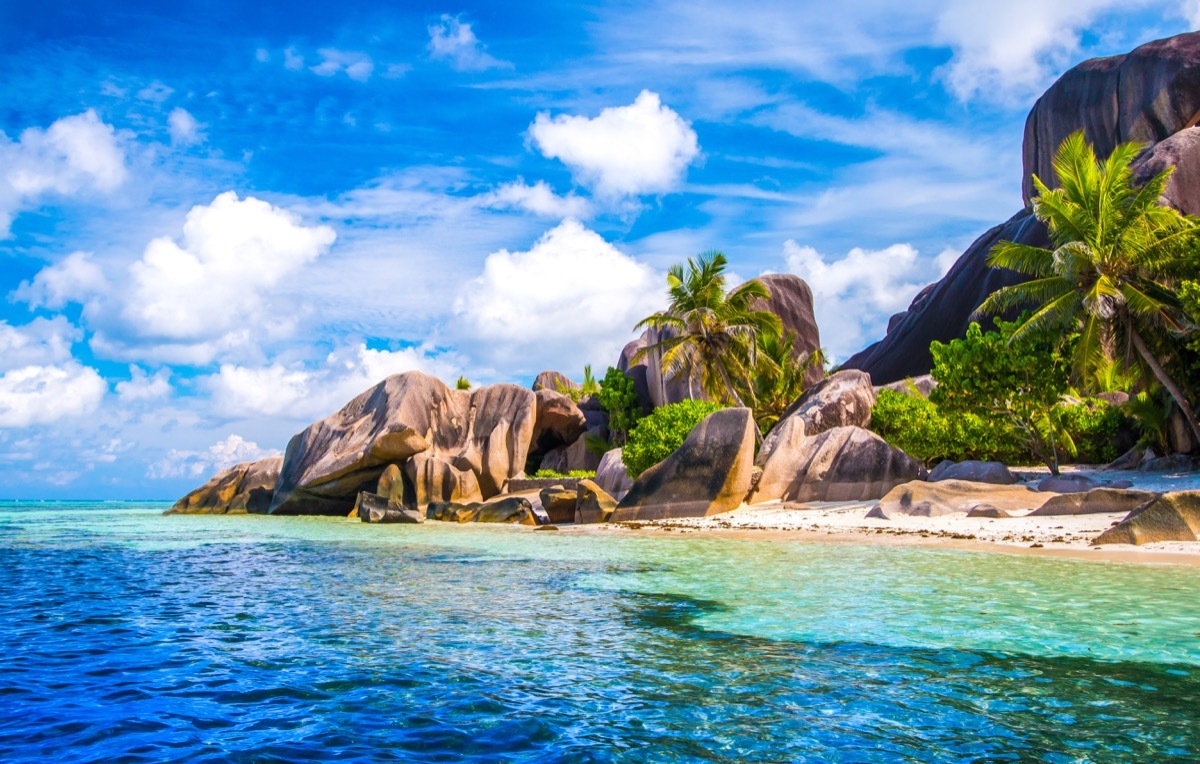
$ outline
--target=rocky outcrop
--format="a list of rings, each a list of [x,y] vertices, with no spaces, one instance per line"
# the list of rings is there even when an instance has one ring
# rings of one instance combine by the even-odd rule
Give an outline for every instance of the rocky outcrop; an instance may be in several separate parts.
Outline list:
[[[1035,191],[1030,176],[1035,174],[1049,185],[1053,185],[1053,157],[1062,141],[1071,133],[1081,129],[1101,157],[1107,156],[1121,142],[1158,143],[1196,124],[1200,117],[1200,33],[1190,33],[1145,44],[1127,54],[1085,61],[1067,72],[1037,101],[1027,119],[1023,147],[1023,196],[1027,204]]]
[[[552,390],[543,389],[535,391],[536,403],[536,412],[532,438],[531,454],[545,454],[553,449],[573,444],[584,434],[588,426],[587,417],[569,397]]]
[[[545,455],[541,463],[541,469],[567,474],[573,471],[597,471],[601,458],[590,448],[588,443],[589,437],[607,441],[609,432],[606,426],[597,426],[590,429],[569,445],[559,447],[552,450]]]
[[[1191,33],[1143,45],[1129,54],[1086,61],[1064,74],[1038,101],[1027,118],[1023,149],[1023,195],[1027,205],[1033,192],[1032,173],[1051,186],[1055,181],[1051,159],[1064,138],[1081,128],[1100,156],[1105,158],[1119,142],[1136,141],[1154,145],[1134,163],[1135,176],[1142,179],[1169,166],[1177,167],[1164,200],[1187,214],[1200,214],[1200,158],[1196,131],[1191,129],[1200,117],[1200,33]],[[990,230],[972,244],[942,280],[924,289],[905,312],[892,318],[885,338],[850,358],[841,368],[857,368],[869,372],[878,385],[928,372],[933,363],[928,350],[931,340],[946,341],[963,336],[975,308],[996,289],[1025,280],[1019,273],[988,268],[985,262],[992,247],[1001,240],[1044,247],[1049,245],[1048,233],[1026,208],[1002,225]]]
[[[1150,458],[1142,462],[1138,468],[1139,472],[1158,473],[1187,472],[1196,471],[1200,464],[1196,459],[1184,454],[1172,454],[1166,456]]]
[[[508,496],[484,503],[433,502],[429,505],[426,511],[428,519],[447,522],[466,523],[471,522],[517,524],[531,526],[539,526],[539,521],[530,502],[526,498],[517,496]]]
[[[1105,531],[1092,541],[1092,545],[1113,544],[1142,544],[1170,541],[1197,541],[1200,534],[1200,490],[1166,494],[1135,510],[1120,523]]]
[[[777,441],[784,436],[784,424],[788,427],[786,437],[792,438],[817,435],[832,428],[845,426],[866,428],[871,422],[871,410],[875,402],[875,395],[870,376],[860,371],[849,370],[838,372],[824,379],[792,404],[764,440],[758,460],[760,466],[764,464],[777,447]]]
[[[577,390],[581,388],[581,385],[575,382],[565,375],[556,371],[543,371],[537,375],[532,386],[533,391],[549,390],[555,392],[561,392],[565,390]]]
[[[573,490],[558,486],[547,488],[540,491],[540,501],[550,523],[557,524],[574,523],[578,496],[578,489]]]
[[[1108,513],[1127,513],[1157,498],[1159,494],[1145,491],[1107,488],[1098,488],[1082,493],[1069,493],[1053,497],[1032,513],[1031,516],[1054,516]]]
[[[481,501],[483,498],[477,477],[470,469],[459,469],[443,459],[424,453],[419,453],[410,458],[405,464],[403,472],[412,490],[404,496],[403,501],[415,507],[424,507],[435,501],[464,502]]]
[[[177,502],[166,514],[236,514],[249,513],[264,514],[268,511],[283,463],[283,456],[274,456],[255,462],[242,463],[218,473],[203,486],[191,492]]]
[[[625,496],[633,485],[633,479],[629,476],[622,459],[622,449],[613,449],[604,454],[596,471],[595,483],[609,494],[619,500]]]
[[[617,365],[619,369],[633,377],[641,405],[647,412],[663,405],[688,399],[706,397],[695,379],[689,388],[687,378],[670,379],[661,372],[661,355],[652,349],[642,359],[634,359],[638,352],[674,335],[651,328],[625,346]],[[779,316],[784,330],[794,333],[793,353],[797,359],[821,348],[819,332],[813,312],[813,299],[811,289],[802,279],[790,274],[771,274],[757,278],[771,295],[769,300],[755,302],[756,309],[768,310]],[[807,380],[810,385],[819,382],[823,376],[823,370],[819,367],[808,370]]]
[[[459,471],[474,473],[482,497],[497,495],[507,480],[522,473],[530,445],[536,413],[535,393],[511,384],[492,385],[469,392],[449,389],[441,381],[417,371],[390,377],[361,394],[336,413],[312,425],[290,440],[270,510],[274,514],[346,514],[360,490],[372,491],[388,464],[402,464],[418,454],[439,459]]]
[[[379,495],[361,491],[356,501],[353,513],[360,521],[375,524],[418,524],[424,522],[425,518],[419,511],[407,507],[397,502],[391,501]]]
[[[1085,475],[1075,474],[1061,474],[1056,476],[1053,475],[1043,479],[1037,484],[1037,491],[1063,494],[1088,492],[1100,488],[1122,489],[1131,487],[1132,483],[1127,480],[1099,481]]]
[[[1000,486],[988,483],[975,483],[957,480],[949,480],[936,483],[914,481],[896,487],[885,495],[867,516],[872,518],[891,519],[902,516],[936,517],[951,514],[965,514],[982,503],[1010,513],[1021,513],[1040,506],[1049,498],[1050,494],[1040,493],[1023,486]]]
[[[938,482],[944,480],[963,480],[972,482],[1008,485],[1018,482],[1017,477],[1011,473],[1005,465],[999,462],[988,462],[972,460],[957,462],[947,460],[938,464],[929,474],[927,478],[928,482]]]
[[[908,378],[882,385],[878,385],[874,388],[876,395],[885,390],[927,398],[938,383],[929,373],[920,376]]]
[[[682,517],[700,517],[731,511],[740,505],[750,487],[753,468],[755,429],[750,408],[731,408],[714,412],[697,424],[680,447],[666,459],[644,471],[634,482],[629,492],[619,503],[610,521],[623,522]]]
[[[780,499],[791,502],[840,501],[861,501],[881,498],[896,486],[918,478],[922,465],[918,460],[891,446],[875,434],[858,427],[837,427],[821,432],[814,437],[805,437],[801,420],[794,418],[783,423],[783,430],[762,465],[762,474],[750,498],[751,503]]]
[[[592,524],[609,522],[617,506],[617,501],[593,481],[584,479],[580,481],[577,487],[576,506],[574,517],[574,524]]]

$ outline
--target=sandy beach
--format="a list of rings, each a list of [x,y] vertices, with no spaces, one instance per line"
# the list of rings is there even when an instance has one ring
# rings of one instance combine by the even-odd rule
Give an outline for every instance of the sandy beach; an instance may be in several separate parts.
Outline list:
[[[877,502],[816,502],[802,505],[775,501],[752,505],[745,504],[731,512],[703,518],[684,518],[607,527],[650,533],[710,533],[731,537],[761,540],[773,539],[930,546],[984,551],[1106,561],[1200,566],[1200,542],[1165,542],[1142,545],[1115,545],[1091,546],[1091,540],[1123,519],[1127,512],[1033,517],[1027,514],[1004,518],[968,517],[964,514],[929,517],[900,516],[892,519],[866,517]],[[1063,474],[1079,474],[1103,481],[1129,480],[1135,489],[1162,493],[1171,491],[1200,490],[1200,472],[1156,474],[1131,471],[1106,471],[1095,468],[1069,466],[1062,469]],[[1032,485],[1049,475],[1045,467],[1016,470],[1023,483]]]

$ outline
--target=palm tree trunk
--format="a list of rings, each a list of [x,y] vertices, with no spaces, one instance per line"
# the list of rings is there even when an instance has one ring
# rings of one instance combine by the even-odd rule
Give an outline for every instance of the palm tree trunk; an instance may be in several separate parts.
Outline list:
[[[1200,445],[1200,426],[1197,422],[1195,414],[1182,391],[1153,355],[1131,321],[1128,326],[1129,334],[1135,349],[1150,368],[1159,382],[1169,393],[1181,410],[1194,436],[1196,443]]]

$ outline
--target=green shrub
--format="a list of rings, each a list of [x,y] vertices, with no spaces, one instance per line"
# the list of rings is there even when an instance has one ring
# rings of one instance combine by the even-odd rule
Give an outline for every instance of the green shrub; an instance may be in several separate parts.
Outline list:
[[[929,464],[946,459],[961,461],[971,459],[1000,461],[1011,464],[1027,461],[1031,458],[1014,428],[1005,419],[962,412],[948,414],[931,401],[919,396],[882,389],[872,410],[872,429],[890,444]]]
[[[598,398],[600,404],[609,415],[608,428],[611,434],[613,444],[619,447],[625,443],[629,432],[642,417],[643,412],[633,378],[615,367],[609,367],[601,383]]]
[[[582,470],[572,470],[565,474],[552,470],[547,470],[543,469],[536,472],[533,477],[536,479],[559,479],[563,478],[584,479],[594,479],[596,475],[596,471]]]
[[[1056,417],[1063,430],[1069,434],[1074,446],[1074,462],[1086,464],[1106,464],[1116,459],[1118,455],[1117,441],[1122,429],[1128,426],[1127,417],[1121,409],[1099,399],[1089,399],[1073,405],[1062,405],[1056,412]]]
[[[468,379],[464,376],[460,376],[456,383],[456,390],[470,390],[472,385]]]
[[[680,447],[696,424],[715,411],[721,410],[724,406],[711,401],[687,400],[661,407],[639,421],[629,434],[622,452],[622,460],[630,476],[635,478],[648,468],[660,462]]]

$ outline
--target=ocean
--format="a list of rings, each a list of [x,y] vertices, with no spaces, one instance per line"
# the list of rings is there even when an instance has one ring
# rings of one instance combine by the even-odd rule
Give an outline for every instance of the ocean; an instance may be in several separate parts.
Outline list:
[[[899,546],[734,539],[691,533],[580,532],[474,525],[373,526],[345,519],[242,516],[162,516],[166,503],[1,503],[0,516],[0,761],[163,762],[397,761],[402,762],[742,762],[1195,761],[1200,759],[1200,569],[1066,560]]]

